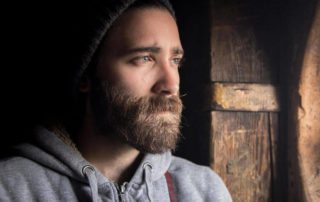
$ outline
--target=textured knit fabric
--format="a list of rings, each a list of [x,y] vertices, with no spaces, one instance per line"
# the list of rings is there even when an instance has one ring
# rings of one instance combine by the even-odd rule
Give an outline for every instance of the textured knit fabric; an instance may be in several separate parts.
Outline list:
[[[34,201],[45,202],[64,201],[68,202],[79,201],[91,201],[95,202],[100,201],[137,201],[170,202],[168,186],[165,175],[167,171],[170,173],[176,196],[178,201],[185,202],[218,201],[228,202],[232,200],[226,187],[220,177],[207,167],[197,165],[181,158],[173,156],[168,152],[161,154],[146,154],[140,164],[131,180],[120,186],[109,180],[104,176],[92,165],[88,162],[77,152],[51,132],[45,128],[40,126],[36,128],[34,143],[20,145],[16,149],[16,156],[5,159],[0,162],[0,201],[10,201],[19,202]]]

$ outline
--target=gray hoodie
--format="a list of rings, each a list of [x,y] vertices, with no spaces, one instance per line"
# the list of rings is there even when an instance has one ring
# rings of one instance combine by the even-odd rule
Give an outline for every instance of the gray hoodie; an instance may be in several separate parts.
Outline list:
[[[39,126],[36,128],[34,144],[24,144],[17,147],[17,155],[0,161],[0,201],[19,201],[23,202],[36,201],[66,201],[70,202],[77,201],[141,201],[166,202],[172,201],[169,195],[173,192],[177,200],[183,202],[220,201],[227,202],[232,201],[231,197],[226,187],[220,177],[209,168],[204,166],[200,166],[178,157],[172,156],[170,151],[162,154],[146,154],[140,164],[131,180],[120,186],[109,180],[104,176],[92,165],[87,161],[77,152],[51,132],[45,128]],[[166,173],[170,174],[170,183],[166,177]]]

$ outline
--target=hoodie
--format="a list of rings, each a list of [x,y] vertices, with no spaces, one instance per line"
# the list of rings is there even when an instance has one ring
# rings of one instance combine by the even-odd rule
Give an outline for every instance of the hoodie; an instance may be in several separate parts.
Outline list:
[[[130,181],[126,182],[121,185],[111,181],[104,176],[91,164],[83,158],[80,154],[50,131],[43,127],[39,126],[35,130],[35,134],[33,143],[26,143],[17,147],[15,156],[0,161],[0,201],[12,201],[16,202],[37,201],[55,202],[56,201],[90,201],[94,202],[107,201],[124,201],[129,202],[134,201],[167,202],[176,200],[186,202],[216,201],[227,202],[232,201],[231,197],[221,178],[208,167],[198,165],[178,157],[173,156],[169,151],[162,154],[145,154],[141,162]]]

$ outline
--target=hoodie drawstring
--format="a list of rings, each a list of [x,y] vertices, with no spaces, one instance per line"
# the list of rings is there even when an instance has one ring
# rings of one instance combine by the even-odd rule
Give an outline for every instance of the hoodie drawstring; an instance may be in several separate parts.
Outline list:
[[[177,200],[175,192],[174,187],[172,180],[172,178],[169,172],[167,171],[165,174],[165,176],[167,183],[169,193],[170,201],[173,202],[177,202]]]
[[[147,195],[150,201],[150,202],[154,201],[152,199],[152,188],[151,184],[152,182],[151,180],[153,168],[151,164],[147,162],[143,164],[143,168],[145,175],[144,180],[145,178],[147,190]]]
[[[83,175],[87,177],[91,191],[92,202],[98,202],[98,189],[97,180],[95,174],[95,170],[92,166],[88,165],[87,165],[83,167],[82,171]]]

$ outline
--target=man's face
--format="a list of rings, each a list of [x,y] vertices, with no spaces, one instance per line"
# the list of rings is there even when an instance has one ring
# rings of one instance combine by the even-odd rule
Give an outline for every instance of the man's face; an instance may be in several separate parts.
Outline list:
[[[154,8],[148,9],[131,9],[119,17],[108,32],[103,44],[98,63],[98,67],[97,71],[98,79],[92,81],[91,100],[94,117],[102,134],[110,134],[128,143],[142,151],[156,153],[163,152],[169,149],[174,149],[179,135],[179,129],[182,107],[181,101],[179,97],[179,75],[178,70],[183,54],[176,23],[168,11]]]

